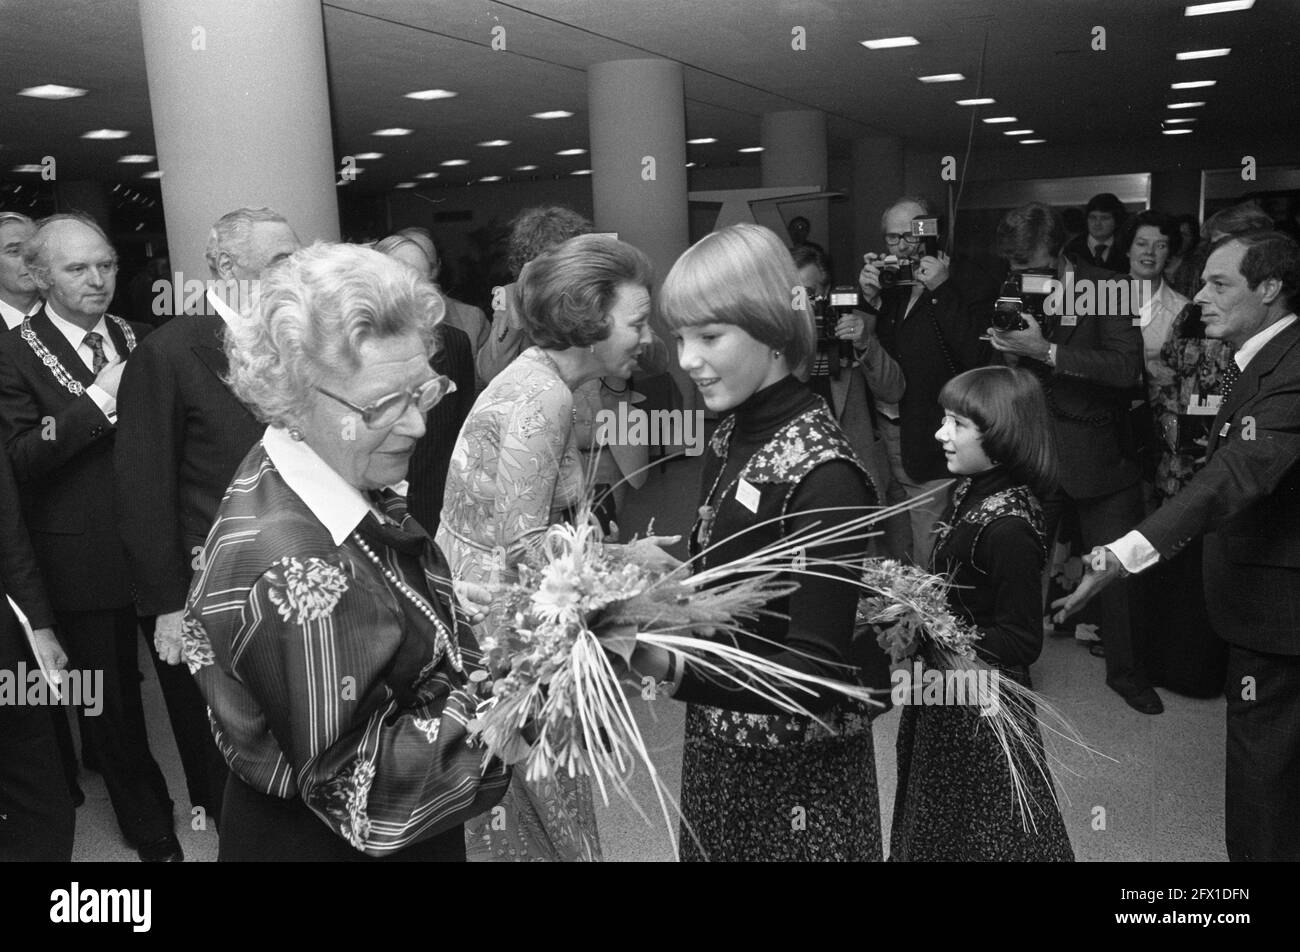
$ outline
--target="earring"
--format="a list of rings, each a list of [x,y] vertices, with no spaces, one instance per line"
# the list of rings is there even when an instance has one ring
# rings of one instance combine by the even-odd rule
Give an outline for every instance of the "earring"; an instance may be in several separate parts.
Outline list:
[[[773,350],[772,355],[773,359],[779,359],[781,356],[781,350]]]
[[[291,439],[295,441],[304,441],[304,435],[301,429],[295,425],[288,428],[288,434]]]

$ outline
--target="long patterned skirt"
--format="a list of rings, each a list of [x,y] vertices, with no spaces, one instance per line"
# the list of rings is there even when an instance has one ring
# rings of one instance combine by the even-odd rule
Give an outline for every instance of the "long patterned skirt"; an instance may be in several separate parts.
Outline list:
[[[864,709],[836,708],[821,719],[836,730],[834,735],[808,717],[743,714],[700,705],[688,705],[682,775],[680,852],[682,861],[881,861],[882,836],[871,728]]]
[[[1029,797],[1034,806],[1031,829],[1026,831],[1012,788],[1004,753],[976,705],[904,705],[897,740],[898,784],[891,835],[890,861],[1073,861],[1074,854],[1049,782],[1033,769],[1024,771]],[[1041,732],[1035,724],[1026,726],[1041,743]],[[1016,678],[1029,687],[1027,674]]]

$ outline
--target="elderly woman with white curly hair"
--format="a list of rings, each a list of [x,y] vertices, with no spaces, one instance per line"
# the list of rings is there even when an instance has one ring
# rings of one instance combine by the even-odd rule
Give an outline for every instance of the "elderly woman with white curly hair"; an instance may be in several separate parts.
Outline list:
[[[210,532],[188,598],[183,624],[184,656],[210,708],[216,741],[232,770],[223,803],[220,860],[464,859],[463,821],[490,809],[506,791],[508,771],[467,741],[476,706],[472,679],[479,653],[468,623],[478,618],[477,605],[458,602],[444,556],[406,509],[399,487],[427,412],[454,387],[428,363],[442,306],[431,286],[401,264],[367,248],[319,243],[297,253],[263,276],[259,297],[243,324],[227,336],[231,388],[269,426],[233,478]]]

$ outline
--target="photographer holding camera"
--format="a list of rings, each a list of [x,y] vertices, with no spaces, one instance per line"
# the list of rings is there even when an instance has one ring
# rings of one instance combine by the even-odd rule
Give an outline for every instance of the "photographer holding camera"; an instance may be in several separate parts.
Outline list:
[[[1144,515],[1140,468],[1125,433],[1130,393],[1142,378],[1143,337],[1128,312],[1075,314],[1073,303],[1058,296],[1048,305],[1053,280],[1059,280],[1068,292],[1094,282],[1096,312],[1109,296],[1100,292],[1111,273],[1085,262],[1074,263],[1061,253],[1064,231],[1058,214],[1042,203],[1031,203],[1007,212],[997,228],[997,248],[1011,266],[988,331],[993,347],[1011,364],[1019,363],[1040,376],[1052,414],[1060,463],[1059,490],[1043,502],[1048,540],[1053,540],[1068,506],[1077,513],[1085,551],[1121,535],[1139,523]],[[1100,631],[1109,685],[1134,709],[1147,714],[1160,714],[1164,708],[1146,675],[1139,635],[1130,622],[1128,590],[1121,582],[1099,598]]]
[[[902,499],[888,499],[885,491],[891,482],[889,462],[876,408],[879,402],[897,403],[904,391],[904,377],[897,363],[884,351],[876,334],[876,315],[860,310],[858,288],[851,286],[833,286],[827,256],[819,246],[809,243],[794,246],[792,255],[815,322],[816,351],[810,363],[808,386],[825,400],[867,469],[882,502],[891,504]],[[884,556],[902,558],[910,545],[910,530],[902,516],[885,521]]]
[[[938,397],[945,383],[960,373],[986,363],[979,337],[984,325],[969,313],[965,298],[949,278],[949,258],[939,252],[937,220],[927,200],[911,196],[896,201],[882,216],[886,254],[865,254],[859,281],[867,311],[877,315],[877,332],[883,348],[902,370],[906,388],[897,403],[879,402],[878,408],[893,480],[910,499],[930,492],[925,503],[910,510],[912,559],[917,565],[927,566],[934,541],[934,530],[948,499],[939,489],[951,480],[943,452],[933,435],[942,418]]]

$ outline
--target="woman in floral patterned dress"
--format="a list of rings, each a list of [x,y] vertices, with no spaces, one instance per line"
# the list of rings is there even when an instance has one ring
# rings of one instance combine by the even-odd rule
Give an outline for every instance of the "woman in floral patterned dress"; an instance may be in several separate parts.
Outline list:
[[[825,404],[795,375],[814,354],[812,320],[795,289],[801,288],[791,255],[773,232],[755,225],[737,225],[715,232],[692,247],[676,262],[663,287],[663,311],[676,339],[680,365],[691,376],[709,410],[728,414],[718,426],[705,461],[700,512],[690,547],[700,570],[742,557],[787,535],[845,517],[833,508],[858,517],[877,500],[863,466]],[[664,689],[688,704],[681,790],[682,860],[880,860],[881,832],[871,728],[867,710],[831,694],[798,696],[815,718],[783,713],[759,697],[690,663],[681,668],[667,652],[641,645],[631,659],[636,672],[664,681]],[[879,647],[853,639],[858,594],[851,570],[824,566],[825,577],[797,575],[798,589],[753,622],[738,646],[799,671],[850,682]],[[862,560],[866,541],[851,541],[809,550],[807,559]]]
[[[515,579],[515,566],[543,541],[546,529],[583,498],[585,486],[574,433],[574,390],[602,376],[629,377],[642,349],[652,342],[649,326],[651,266],[641,251],[607,236],[585,235],[571,239],[531,261],[522,272],[514,293],[528,335],[535,343],[492,380],[470,411],[452,455],[437,538],[457,578],[490,586]],[[506,861],[599,859],[600,854],[590,784],[586,777],[528,783],[518,774],[501,808],[472,822],[467,830],[469,858]],[[489,644],[502,619],[499,607],[477,629]]]
[[[404,265],[356,246],[318,244],[298,252],[263,277],[257,309],[227,337],[232,389],[269,426],[237,471],[216,516],[189,594],[182,626],[184,657],[209,706],[215,739],[231,770],[223,801],[220,860],[464,860],[464,821],[492,807],[504,794],[510,773],[468,742],[467,727],[478,705],[470,680],[478,654],[464,605],[454,593],[446,560],[389,486],[400,483],[427,413],[452,387],[428,365],[442,305],[430,287]],[[486,592],[462,585],[461,592],[485,604]]]

